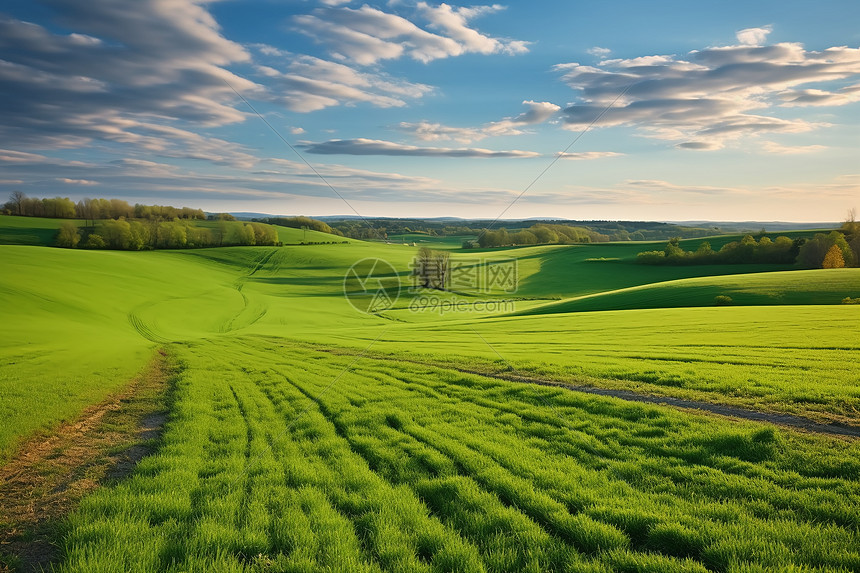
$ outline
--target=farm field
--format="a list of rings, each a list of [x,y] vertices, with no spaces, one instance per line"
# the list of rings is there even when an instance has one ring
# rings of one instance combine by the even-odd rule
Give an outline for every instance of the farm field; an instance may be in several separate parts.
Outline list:
[[[860,567],[858,445],[809,438],[774,429],[722,421],[547,388],[535,388],[434,367],[339,356],[322,347],[309,350],[276,339],[243,337],[174,346],[185,369],[177,384],[176,405],[159,453],[143,460],[131,480],[88,497],[71,521],[62,571],[288,570],[293,571],[602,571],[612,570],[693,571],[804,568],[851,570]]]
[[[518,289],[447,293],[409,288],[415,246],[351,241],[336,244],[134,252],[71,250],[0,244],[0,292],[6,328],[0,331],[0,460],[14,460],[24,441],[74,419],[87,407],[122,389],[158,349],[172,357],[181,369],[170,390],[172,407],[155,453],[141,461],[129,478],[102,487],[85,498],[63,527],[56,566],[60,571],[656,571],[855,570],[860,569],[857,441],[498,378],[508,376],[682,398],[860,426],[860,306],[838,304],[844,296],[860,297],[860,269],[791,271],[776,265],[644,266],[631,263],[637,253],[663,243],[605,244],[452,251],[450,260],[481,269],[500,261],[515,261]],[[393,265],[380,284],[400,296],[390,311],[361,314],[344,295],[344,276],[355,262],[377,257]],[[445,302],[492,302],[455,309],[413,304],[428,295]],[[302,230],[278,228],[283,242],[301,242]],[[731,295],[734,306],[714,307],[716,294]]]
[[[484,3],[412,1],[14,0],[0,7],[0,552],[1,573],[860,573],[860,140],[860,2],[624,2]]]

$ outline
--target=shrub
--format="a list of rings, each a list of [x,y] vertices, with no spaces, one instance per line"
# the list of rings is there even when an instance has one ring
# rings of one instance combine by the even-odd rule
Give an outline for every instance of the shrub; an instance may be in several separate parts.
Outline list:
[[[732,304],[733,300],[730,296],[724,295],[717,295],[714,300],[715,305],[720,306],[727,306]]]
[[[81,238],[76,225],[70,222],[64,222],[60,227],[56,239],[56,245],[60,247],[69,248],[75,248],[78,244]]]
[[[85,248],[96,249],[106,248],[106,243],[104,239],[101,235],[92,232],[89,236],[85,244]]]
[[[825,256],[822,263],[822,268],[826,269],[841,268],[845,267],[845,263],[843,253],[839,246],[838,247],[835,243],[828,251]]]
[[[647,264],[662,264],[666,262],[666,257],[664,251],[645,251],[637,254],[637,262]]]

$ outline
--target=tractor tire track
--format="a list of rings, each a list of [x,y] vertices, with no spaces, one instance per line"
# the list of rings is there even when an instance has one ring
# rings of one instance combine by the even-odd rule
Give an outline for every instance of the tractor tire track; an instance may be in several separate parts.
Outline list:
[[[490,372],[458,367],[448,364],[436,365],[418,360],[397,356],[374,355],[373,358],[400,362],[407,362],[431,368],[448,369],[467,374],[548,387],[562,388],[571,391],[620,399],[624,401],[659,405],[746,420],[790,427],[818,434],[856,438],[860,437],[860,426],[836,422],[828,423],[817,422],[807,417],[791,414],[767,412],[742,407],[676,397],[650,394],[628,390],[610,389],[591,386],[578,385],[532,377],[514,373]],[[325,352],[351,354],[348,350],[316,347],[316,351]]]

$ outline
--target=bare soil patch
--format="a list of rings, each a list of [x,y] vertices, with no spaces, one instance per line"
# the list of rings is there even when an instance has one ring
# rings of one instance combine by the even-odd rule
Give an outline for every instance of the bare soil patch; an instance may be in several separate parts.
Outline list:
[[[162,428],[168,417],[171,380],[176,368],[164,350],[159,350],[146,369],[119,392],[100,403],[87,408],[77,420],[60,426],[49,434],[35,437],[21,446],[15,456],[0,469],[0,573],[11,571],[40,571],[49,567],[57,557],[62,520],[86,494],[108,481],[122,479],[130,473],[141,459],[157,447]]]

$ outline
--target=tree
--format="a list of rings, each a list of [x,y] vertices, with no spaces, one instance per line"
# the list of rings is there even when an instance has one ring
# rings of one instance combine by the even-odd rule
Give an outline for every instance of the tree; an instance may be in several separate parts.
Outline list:
[[[802,244],[799,250],[797,261],[799,265],[805,268],[821,268],[821,264],[831,245],[828,244],[827,235],[819,233]]]
[[[558,242],[558,236],[557,232],[550,228],[542,225],[535,225],[529,229],[536,237],[539,243],[544,244],[550,244]]]
[[[821,265],[823,269],[843,268],[845,264],[842,251],[839,246],[834,244],[828,251],[825,256]]]
[[[249,224],[245,224],[242,228],[241,234],[242,240],[241,244],[250,245],[255,245],[255,235],[253,227]]]
[[[56,244],[58,247],[69,248],[75,248],[78,244],[81,238],[76,225],[71,222],[63,222],[58,231],[56,239]]]
[[[85,248],[94,249],[98,249],[105,248],[106,244],[102,236],[96,233],[89,234],[89,236],[85,244]]]
[[[131,229],[131,225],[124,219],[119,220],[107,220],[100,222],[96,228],[96,232],[104,239],[108,247],[112,249],[120,249],[124,250],[132,248],[133,243]]]
[[[126,201],[117,199],[110,199],[110,216],[113,218],[119,218],[121,217],[130,218],[134,216],[134,210]]]
[[[513,244],[518,245],[530,245],[537,244],[538,242],[537,236],[532,232],[528,230],[523,230],[516,233],[511,234],[510,237]]]
[[[850,247],[852,251],[854,256],[855,266],[860,266],[860,233],[857,233],[849,243],[849,247]]]
[[[22,215],[22,207],[24,200],[28,197],[23,192],[19,191],[15,191],[11,193],[9,202],[11,209],[15,215]]]
[[[76,215],[86,221],[89,220],[93,226],[95,224],[95,220],[99,215],[99,211],[98,202],[90,198],[85,198],[76,203]]]
[[[448,251],[437,251],[421,246],[413,263],[413,274],[416,278],[416,286],[441,290],[445,290],[448,285],[449,255]]]
[[[219,219],[216,226],[212,229],[213,242],[219,247],[223,245],[224,240],[228,233],[228,220],[224,219]]]
[[[259,245],[275,245],[278,241],[278,235],[276,229],[270,225],[268,225],[256,222],[252,222],[248,224],[254,232],[254,244]]]
[[[680,237],[674,237],[668,242],[664,252],[667,258],[681,258],[687,255],[686,251],[679,245]]]
[[[846,220],[843,224],[842,228],[846,234],[851,236],[855,236],[860,233],[860,222],[856,222],[856,208],[853,208],[848,211],[847,215]]]
[[[419,285],[424,288],[430,288],[431,280],[433,259],[432,250],[427,247],[421,247],[419,250],[413,263],[413,274],[416,278],[416,286]]]
[[[450,255],[448,251],[434,251],[435,269],[437,270],[436,283],[433,287],[441,290],[446,290],[448,285],[449,261],[449,257]]]
[[[694,255],[699,259],[706,259],[712,257],[714,254],[714,252],[709,241],[703,241],[700,245]]]

